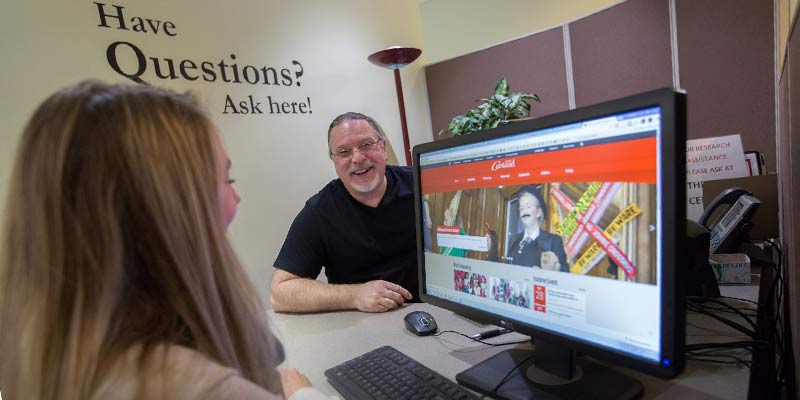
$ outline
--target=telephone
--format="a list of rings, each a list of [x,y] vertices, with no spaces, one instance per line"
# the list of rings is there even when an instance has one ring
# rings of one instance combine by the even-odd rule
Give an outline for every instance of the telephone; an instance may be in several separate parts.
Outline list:
[[[699,223],[708,228],[710,232],[710,254],[737,252],[740,245],[747,237],[748,233],[753,226],[752,219],[760,204],[759,200],[751,195],[752,193],[742,188],[729,188],[718,195],[707,207],[700,218]],[[709,224],[709,220],[718,208],[724,206],[728,207],[723,209],[713,223]]]

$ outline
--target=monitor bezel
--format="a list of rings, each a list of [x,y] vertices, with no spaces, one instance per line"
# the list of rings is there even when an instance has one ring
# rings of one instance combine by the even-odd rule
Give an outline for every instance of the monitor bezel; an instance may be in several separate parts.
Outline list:
[[[505,326],[535,339],[539,338],[612,363],[632,368],[661,378],[672,378],[684,369],[685,319],[685,280],[684,271],[686,263],[685,251],[686,211],[686,104],[685,93],[671,88],[666,88],[523,121],[516,121],[491,129],[417,145],[412,150],[416,221],[419,292],[422,301],[453,311],[468,318],[484,323]],[[429,295],[425,289],[424,253],[422,235],[422,208],[419,159],[421,154],[586,120],[653,106],[661,107],[661,157],[663,213],[662,274],[661,296],[662,320],[661,339],[662,357],[658,362],[644,359],[565,336],[556,334],[527,323]]]

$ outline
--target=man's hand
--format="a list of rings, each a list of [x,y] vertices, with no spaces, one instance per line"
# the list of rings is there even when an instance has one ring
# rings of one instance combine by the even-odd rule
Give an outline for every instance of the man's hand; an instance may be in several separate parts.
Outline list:
[[[376,280],[355,286],[355,305],[358,310],[366,312],[384,312],[395,308],[403,304],[405,300],[411,300],[412,296],[410,292],[399,285],[389,282],[381,280]]]
[[[293,368],[278,368],[281,377],[281,381],[283,388],[284,398],[288,399],[298,390],[305,387],[311,387],[312,385],[308,378],[297,370]]]
[[[318,281],[314,279],[304,278],[276,268],[273,276],[270,288],[270,300],[276,312],[314,312],[332,310],[355,309],[367,312],[383,312],[397,307],[412,298],[411,292],[398,285],[382,280],[371,281],[363,284],[331,284]]]

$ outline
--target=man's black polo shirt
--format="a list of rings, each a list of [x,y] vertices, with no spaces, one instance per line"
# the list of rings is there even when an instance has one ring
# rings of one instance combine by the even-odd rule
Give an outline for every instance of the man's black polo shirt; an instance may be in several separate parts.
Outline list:
[[[284,243],[274,264],[278,268],[299,276],[315,279],[324,265],[329,284],[361,283],[379,279],[399,284],[412,293],[415,301],[419,301],[413,197],[413,179],[410,167],[386,166],[387,189],[377,208],[368,207],[351,197],[340,179],[333,180],[318,193],[310,198],[292,223]]]

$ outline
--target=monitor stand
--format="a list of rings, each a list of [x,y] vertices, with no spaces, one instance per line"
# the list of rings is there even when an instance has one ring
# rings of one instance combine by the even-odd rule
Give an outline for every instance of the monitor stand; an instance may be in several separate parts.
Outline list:
[[[575,352],[566,348],[537,339],[534,350],[512,349],[504,351],[458,374],[456,378],[459,384],[484,394],[492,391],[508,372],[525,360],[525,364],[517,369],[492,397],[506,400],[527,399],[633,399],[641,396],[644,389],[640,382],[611,368],[583,359],[576,364]]]

